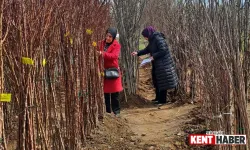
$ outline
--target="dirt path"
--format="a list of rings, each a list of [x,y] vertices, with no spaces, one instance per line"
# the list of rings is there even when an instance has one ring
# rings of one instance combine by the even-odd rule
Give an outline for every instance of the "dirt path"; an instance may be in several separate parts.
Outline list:
[[[174,149],[174,144],[176,144],[176,141],[174,141],[174,138],[179,135],[183,135],[182,127],[186,122],[192,120],[188,117],[188,113],[196,106],[192,105],[184,105],[186,106],[172,108],[170,104],[159,108],[158,107],[148,108],[129,109],[124,111],[122,117],[125,118],[131,130],[135,133],[134,137],[139,139],[142,146],[143,144],[146,149],[146,147],[151,148]]]
[[[119,119],[112,114],[106,114],[103,124],[99,125],[96,131],[88,140],[84,150],[153,150],[169,150],[190,149],[186,146],[185,139],[187,133],[184,133],[184,127],[188,127],[190,124],[190,122],[195,122],[193,116],[190,112],[198,106],[192,104],[188,104],[177,106],[174,104],[169,104],[159,107],[151,103],[150,100],[154,99],[154,88],[152,87],[151,76],[151,70],[149,65],[147,68],[140,68],[140,74],[139,83],[137,92],[138,96],[134,97],[129,97],[128,102],[122,101],[122,107],[121,116]],[[196,110],[192,112],[197,112]]]
[[[124,118],[131,129],[134,133],[134,138],[139,140],[139,144],[142,145],[146,149],[158,149],[156,148],[165,149],[175,149],[173,145],[177,142],[173,139],[176,137],[184,134],[181,128],[185,125],[185,123],[191,120],[188,116],[189,112],[197,106],[191,104],[189,105],[187,104],[183,106],[178,107],[174,107],[174,104],[162,106],[160,108],[152,104],[152,105],[146,107],[126,109],[122,111],[122,118]],[[154,88],[152,87],[151,74],[151,69],[149,65],[148,67],[140,69],[139,82],[138,91],[138,95],[144,98],[150,102],[150,100],[154,99]]]
[[[121,116],[119,119],[112,114],[106,114],[103,124],[100,124],[94,134],[87,140],[85,148],[82,150],[180,150],[197,149],[204,150],[208,148],[204,147],[187,147],[186,138],[189,133],[199,133],[205,129],[204,120],[201,115],[202,113],[198,106],[193,104],[187,104],[179,106],[172,104],[165,105],[160,108],[150,102],[154,97],[154,91],[151,82],[150,67],[146,68],[140,69],[140,79],[138,87],[138,97],[133,97],[128,99],[128,103],[123,103],[122,107]],[[250,119],[250,104],[248,104],[248,116]]]

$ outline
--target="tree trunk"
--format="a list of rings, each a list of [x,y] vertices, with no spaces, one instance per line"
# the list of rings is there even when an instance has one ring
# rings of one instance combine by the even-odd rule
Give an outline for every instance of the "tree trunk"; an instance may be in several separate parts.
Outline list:
[[[3,12],[4,4],[4,0],[0,0],[0,8],[1,6],[0,13],[0,94],[3,93],[4,93],[4,76],[3,59],[3,42],[4,42],[2,38],[3,36]],[[6,140],[4,134],[5,136],[4,129],[4,117],[3,108],[3,104],[4,103],[0,102],[0,149],[7,149],[6,144]]]
[[[132,56],[131,55],[132,52],[138,50],[140,33],[140,23],[141,17],[146,1],[144,0],[126,0],[122,1],[118,0],[114,0],[114,13],[115,23],[118,29],[119,35],[119,40],[121,44],[122,48],[121,49],[121,65],[123,72],[123,85],[128,95],[132,95],[136,94],[136,88],[137,82],[136,84],[137,70],[137,58]]]

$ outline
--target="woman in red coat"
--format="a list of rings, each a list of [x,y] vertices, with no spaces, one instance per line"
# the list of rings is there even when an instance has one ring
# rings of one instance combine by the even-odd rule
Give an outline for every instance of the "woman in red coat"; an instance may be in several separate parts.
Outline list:
[[[121,47],[117,40],[115,40],[117,34],[117,30],[114,28],[109,28],[106,32],[106,38],[101,43],[99,54],[101,55],[101,59],[105,60],[104,61],[100,61],[104,63],[104,69],[113,68],[118,68],[119,72],[120,70],[119,65],[119,61],[118,61]],[[122,85],[121,72],[120,73],[120,77],[119,77],[115,79],[104,79],[104,93],[106,109],[106,112],[111,113],[111,107],[112,109],[112,110],[116,116],[119,116],[120,112],[119,91],[120,93],[123,89]]]

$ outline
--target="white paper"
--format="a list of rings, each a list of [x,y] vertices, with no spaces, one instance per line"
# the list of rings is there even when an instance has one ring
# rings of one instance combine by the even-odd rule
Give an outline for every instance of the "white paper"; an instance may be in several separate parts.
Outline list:
[[[144,66],[146,64],[151,62],[151,58],[147,58],[145,59],[141,62],[140,66]]]

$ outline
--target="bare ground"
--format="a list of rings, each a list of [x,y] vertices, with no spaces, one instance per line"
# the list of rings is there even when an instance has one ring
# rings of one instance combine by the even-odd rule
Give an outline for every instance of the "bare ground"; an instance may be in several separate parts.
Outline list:
[[[180,99],[177,99],[177,103],[169,104],[159,107],[151,103],[151,100],[154,99],[154,90],[152,86],[150,71],[150,67],[140,68],[140,78],[138,88],[138,96],[128,98],[126,103],[123,99],[122,106],[121,118],[116,118],[113,114],[105,116],[104,123],[100,124],[98,128],[91,138],[87,140],[87,145],[84,149],[100,149],[107,150],[105,149],[120,150],[168,150],[191,149],[203,149],[200,147],[188,147],[186,138],[189,133],[197,132],[203,130],[202,121],[198,119],[200,114],[198,107],[198,104],[189,104],[177,105]]]

